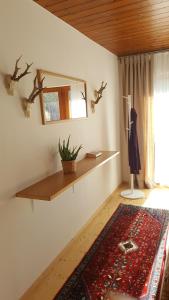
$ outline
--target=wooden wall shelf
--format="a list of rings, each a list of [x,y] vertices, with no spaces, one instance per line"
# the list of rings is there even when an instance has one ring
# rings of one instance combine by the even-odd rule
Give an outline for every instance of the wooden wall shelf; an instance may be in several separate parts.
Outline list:
[[[102,155],[96,158],[85,158],[77,162],[77,169],[76,173],[73,173],[64,175],[63,171],[60,171],[54,174],[49,176],[42,180],[17,193],[16,196],[17,197],[33,199],[50,201],[51,200],[78,181],[84,176],[95,168],[100,166],[108,161],[112,158],[119,154],[119,152],[117,151],[101,151]]]

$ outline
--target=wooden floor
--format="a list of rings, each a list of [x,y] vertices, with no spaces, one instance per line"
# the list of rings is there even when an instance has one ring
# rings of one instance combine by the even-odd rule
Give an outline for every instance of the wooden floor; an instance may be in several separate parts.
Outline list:
[[[120,195],[120,192],[126,187],[123,185],[115,191],[96,212],[86,225],[79,233],[67,246],[57,258],[53,262],[48,268],[25,294],[21,299],[24,300],[51,300],[81,260],[92,244],[106,223],[120,203],[128,204],[139,205],[147,207],[160,208],[164,208],[169,210],[169,189],[165,188],[149,190],[144,191],[146,195],[144,199],[132,200],[123,199]],[[162,300],[166,300],[169,299],[169,291],[166,289],[169,288],[169,282],[166,281],[164,284],[164,291],[162,296]]]

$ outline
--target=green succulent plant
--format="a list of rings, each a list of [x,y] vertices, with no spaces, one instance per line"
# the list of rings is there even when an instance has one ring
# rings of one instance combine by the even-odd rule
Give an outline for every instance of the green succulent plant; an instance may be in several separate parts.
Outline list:
[[[67,142],[64,140],[63,140],[62,146],[59,138],[59,141],[58,146],[60,155],[62,160],[65,161],[71,161],[76,159],[79,152],[82,147],[82,145],[80,145],[77,149],[77,146],[72,149],[71,149],[69,145],[70,141],[70,136],[69,135]]]

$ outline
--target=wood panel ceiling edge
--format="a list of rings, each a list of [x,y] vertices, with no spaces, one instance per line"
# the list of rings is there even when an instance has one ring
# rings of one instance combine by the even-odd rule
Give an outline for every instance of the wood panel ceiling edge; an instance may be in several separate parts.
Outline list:
[[[143,53],[169,49],[169,0],[91,0],[32,0],[34,1],[85,35],[117,56],[122,56],[140,53]]]

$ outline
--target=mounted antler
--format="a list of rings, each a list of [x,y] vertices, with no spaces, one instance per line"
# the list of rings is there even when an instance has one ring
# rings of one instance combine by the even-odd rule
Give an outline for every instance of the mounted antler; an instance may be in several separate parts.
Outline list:
[[[16,60],[15,69],[13,75],[11,76],[11,80],[15,81],[19,81],[20,79],[26,75],[30,74],[32,72],[28,72],[28,71],[32,65],[33,63],[30,64],[26,63],[27,66],[26,67],[24,71],[25,72],[23,72],[19,75],[18,76],[18,71],[22,68],[18,67],[18,64],[22,56],[21,56]]]
[[[104,82],[102,81],[100,89],[95,91],[96,96],[97,97],[95,102],[94,100],[95,105],[96,103],[97,105],[99,101],[102,97],[103,90],[106,88],[107,84],[106,82],[104,86]]]
[[[86,98],[85,93],[81,92],[82,96],[82,99],[86,101]]]
[[[43,79],[38,81],[37,74],[34,79],[34,86],[32,91],[28,99],[27,100],[28,102],[33,103],[34,103],[35,98],[38,96],[43,89],[43,82],[45,78],[46,77],[41,78]]]
[[[14,95],[14,91],[17,83],[20,79],[26,75],[32,73],[30,72],[29,71],[29,70],[33,63],[29,64],[26,63],[26,67],[24,71],[22,73],[18,74],[19,70],[22,69],[18,66],[20,59],[23,57],[21,56],[16,60],[15,67],[14,71],[12,75],[6,75],[6,86],[7,90],[10,95]]]
[[[92,99],[91,104],[92,112],[96,111],[95,110],[95,104],[98,104],[99,101],[102,97],[103,90],[106,88],[107,84],[106,82],[104,86],[104,81],[102,81],[101,86],[99,90],[95,90],[96,101],[95,99],[95,101],[93,100]]]
[[[38,96],[43,89],[43,82],[45,78],[45,77],[40,80],[38,80],[37,74],[34,79],[34,86],[32,91],[29,97],[28,98],[24,98],[24,109],[26,117],[30,117],[31,108],[31,104],[34,103],[35,98]]]

